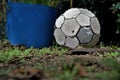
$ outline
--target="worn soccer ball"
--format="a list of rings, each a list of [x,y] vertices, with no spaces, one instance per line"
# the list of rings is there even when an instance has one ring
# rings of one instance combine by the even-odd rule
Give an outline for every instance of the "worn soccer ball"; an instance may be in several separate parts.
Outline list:
[[[67,11],[57,18],[55,25],[54,35],[56,42],[60,45],[62,45],[70,48],[73,49],[81,45],[86,46],[93,46],[99,41],[100,33],[100,25],[98,20],[92,12],[86,9],[78,8],[72,8],[68,10]]]

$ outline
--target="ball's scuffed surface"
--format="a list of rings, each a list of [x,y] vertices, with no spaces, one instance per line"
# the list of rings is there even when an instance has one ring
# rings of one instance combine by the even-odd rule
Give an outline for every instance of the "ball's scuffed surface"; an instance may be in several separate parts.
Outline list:
[[[80,45],[88,45],[93,46],[99,41],[100,33],[100,25],[98,20],[92,12],[86,9],[78,8],[73,8],[68,10],[59,17],[58,18],[56,21],[55,26],[54,35],[56,42],[60,45],[62,45],[73,49]]]

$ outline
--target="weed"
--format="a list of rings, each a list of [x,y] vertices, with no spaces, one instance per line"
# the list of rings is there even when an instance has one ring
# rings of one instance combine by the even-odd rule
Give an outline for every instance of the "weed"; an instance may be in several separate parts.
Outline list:
[[[120,72],[120,64],[115,60],[117,59],[110,58],[106,58],[101,61],[101,65],[109,67],[111,67],[111,69],[117,71],[119,74]]]
[[[37,62],[34,67],[38,69],[43,70],[44,68],[42,64],[38,62]]]
[[[14,48],[12,49],[4,49],[0,51],[0,61],[4,62],[8,62],[10,60],[15,57],[21,58],[29,54],[30,49],[25,49],[27,50],[22,51],[18,48]]]
[[[0,76],[2,76],[7,74],[11,71],[9,70],[8,70],[0,69]]]
[[[120,57],[120,53],[116,51],[117,52],[105,52],[104,54],[100,54],[98,55],[100,59],[101,57],[101,59],[105,57],[106,58],[118,58],[119,55]]]
[[[93,75],[95,80],[119,80],[119,78],[120,74],[116,71],[104,71],[100,73],[96,73]]]
[[[61,55],[68,52],[68,49],[67,48],[57,47],[50,47],[48,48],[43,48],[39,50],[39,53],[42,54],[56,54]]]
[[[108,52],[108,54],[107,52],[105,56],[108,57],[112,58],[110,57],[116,58],[118,58],[116,57],[120,54],[117,52]]]
[[[5,62],[7,62],[11,59],[15,57],[22,58],[28,56],[28,57],[37,56],[35,57],[39,56],[38,57],[45,54],[56,54],[61,55],[65,53],[67,53],[68,49],[66,49],[59,47],[54,47],[46,48],[38,49],[30,48],[22,50],[21,49],[16,47],[14,48],[9,47],[11,48],[6,48],[2,50],[0,50],[0,61]]]
[[[78,67],[76,66],[75,65],[71,71],[70,66],[70,64],[68,69],[67,66],[69,65],[64,66],[66,65],[62,66],[65,68],[63,71],[56,76],[56,80],[74,80],[78,78],[77,74],[78,70]],[[71,64],[71,66],[72,66],[72,65]]]

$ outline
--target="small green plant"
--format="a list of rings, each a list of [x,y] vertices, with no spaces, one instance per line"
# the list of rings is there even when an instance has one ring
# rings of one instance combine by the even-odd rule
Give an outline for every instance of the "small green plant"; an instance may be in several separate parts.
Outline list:
[[[119,62],[115,59],[111,58],[106,58],[102,60],[101,63],[102,66],[110,67],[112,71],[113,70],[114,70],[118,72],[119,74],[120,72],[120,66]]]
[[[25,54],[17,48],[13,49],[9,49],[1,50],[0,53],[0,61],[3,62],[7,62],[12,59],[16,57],[21,58],[26,55],[27,54]]]
[[[0,76],[2,76],[7,74],[11,71],[10,70],[0,69]]]
[[[104,53],[104,55],[102,54],[97,55],[100,56],[98,57],[102,59],[103,58],[118,58],[116,57],[120,56],[120,53],[118,52],[108,52]]]
[[[103,58],[105,59],[101,60],[100,64],[102,68],[103,67],[109,69],[105,71],[105,70],[102,72],[96,73],[92,76],[97,80],[97,79],[102,80],[111,80],[109,79],[114,80],[112,79],[117,80],[119,80],[120,72],[120,65],[116,59],[110,58]]]
[[[21,59],[25,57],[29,57],[34,56],[32,57],[36,56],[34,57],[40,57],[41,55],[48,54],[56,54],[61,55],[68,52],[68,49],[66,48],[58,47],[54,47],[46,48],[38,49],[30,48],[22,50],[21,49],[17,47],[12,48],[8,47],[10,48],[6,48],[2,50],[0,50],[0,61],[5,62],[7,62],[12,59],[16,57]]]
[[[9,49],[4,49],[0,51],[0,61],[5,62],[7,62],[12,59],[16,57],[18,58],[22,58],[29,55],[31,50],[31,47],[30,49],[26,49],[23,51],[18,48],[7,48]]]
[[[120,9],[120,2],[115,2],[114,4],[113,2],[112,8],[111,6],[110,11],[111,9],[113,14],[117,14],[118,19],[116,20],[117,24],[117,26],[118,28],[116,33],[120,33],[120,11],[119,13]]]
[[[74,80],[78,79],[78,74],[77,76],[78,70],[80,66],[76,65],[74,65],[74,61],[69,63],[63,62],[62,67],[63,70],[60,75],[59,73],[58,76],[57,75],[56,80]],[[80,77],[79,76],[79,78],[80,78]]]
[[[94,78],[94,80],[119,80],[119,73],[116,71],[104,71],[102,72],[93,74]]]
[[[39,50],[39,54],[56,54],[61,55],[68,52],[68,49],[66,48],[59,47],[53,46],[55,47],[43,48]]]
[[[37,62],[34,67],[38,69],[42,70],[46,67],[42,66],[44,65],[42,64],[38,62]]]

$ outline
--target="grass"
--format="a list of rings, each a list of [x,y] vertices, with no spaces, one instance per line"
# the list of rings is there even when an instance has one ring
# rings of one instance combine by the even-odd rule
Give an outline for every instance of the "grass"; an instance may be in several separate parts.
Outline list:
[[[38,49],[30,48],[22,50],[20,48],[16,47],[12,48],[7,48],[0,50],[0,61],[3,62],[7,62],[14,58],[15,57],[22,58],[27,56],[30,57],[28,56],[33,56],[33,54],[37,57],[47,54],[54,54],[61,55],[68,52],[68,49],[67,48],[55,47],[46,48]]]
[[[105,52],[104,55],[102,54],[97,55],[99,56],[99,58],[109,57],[110,58],[118,58],[119,55],[120,57],[120,53],[118,52]]]
[[[119,80],[120,78],[119,79],[120,74],[116,71],[102,71],[104,72],[94,74],[94,76],[96,79],[97,80],[111,80],[109,79],[114,80]]]
[[[56,54],[61,55],[68,52],[68,49],[66,48],[58,47],[54,46],[56,47],[44,48],[40,49],[39,52],[41,54],[48,54],[46,53],[51,54]]]
[[[7,62],[12,59],[12,58],[17,57],[21,58],[29,54],[30,50],[31,49],[27,49],[23,51],[19,50],[21,49],[16,48],[14,49],[5,49],[0,51],[0,61],[3,62]]]
[[[0,69],[0,76],[8,74],[10,71],[11,70],[6,70]]]

